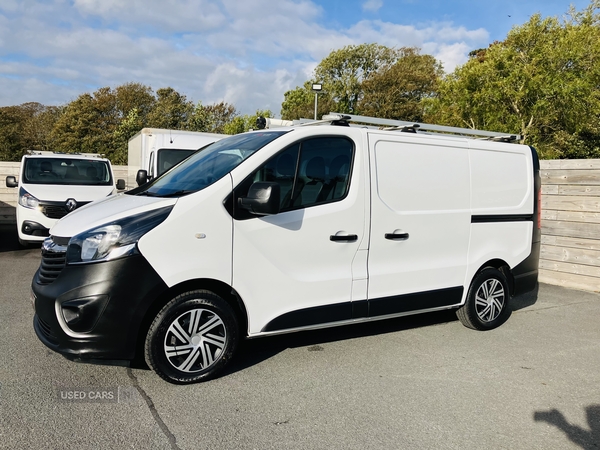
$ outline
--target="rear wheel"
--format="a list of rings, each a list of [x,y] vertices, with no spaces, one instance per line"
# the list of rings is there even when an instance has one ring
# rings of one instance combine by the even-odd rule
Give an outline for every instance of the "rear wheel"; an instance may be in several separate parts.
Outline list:
[[[238,325],[234,312],[227,302],[210,291],[198,290],[184,293],[176,297],[163,307],[151,325],[146,338],[145,347],[145,359],[149,366],[162,378],[174,384],[188,384],[207,380],[217,375],[231,359],[237,346],[238,338]]]
[[[508,285],[506,278],[502,272],[494,268],[487,268],[478,273],[474,278],[467,294],[466,302],[457,312],[457,317],[466,327],[478,330],[487,330],[495,328],[504,323],[509,317],[511,313],[509,306],[510,295]]]

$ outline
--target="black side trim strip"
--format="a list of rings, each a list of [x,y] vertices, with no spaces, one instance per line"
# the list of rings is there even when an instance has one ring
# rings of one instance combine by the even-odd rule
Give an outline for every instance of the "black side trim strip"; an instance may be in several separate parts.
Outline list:
[[[475,215],[471,216],[471,223],[478,223],[501,222],[508,222],[529,221],[533,221],[534,217],[533,214],[527,214],[525,215]]]
[[[265,326],[261,331],[265,332],[296,328],[351,319],[352,317],[352,302],[346,302],[337,304],[308,308],[289,312],[274,319]]]
[[[321,324],[338,322],[346,320],[382,316],[406,312],[456,305],[461,301],[464,289],[463,286],[443,289],[376,299],[341,303],[292,311],[275,318],[260,331],[267,332],[298,328]]]
[[[411,294],[407,294],[370,300],[369,305],[369,317],[374,317],[413,311],[455,305],[459,304],[462,298],[464,287],[456,287],[423,292]]]

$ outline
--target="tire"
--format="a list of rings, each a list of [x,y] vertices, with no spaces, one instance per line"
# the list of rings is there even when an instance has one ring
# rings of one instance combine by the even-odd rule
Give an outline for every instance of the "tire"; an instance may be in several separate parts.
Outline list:
[[[150,326],[145,340],[145,361],[163,379],[174,384],[189,384],[208,380],[216,376],[233,357],[238,341],[238,322],[231,306],[220,297],[209,291],[197,290],[184,293],[176,297],[163,307]]]
[[[458,318],[462,323],[466,327],[477,330],[491,330],[503,324],[511,316],[511,310],[509,305],[510,295],[509,287],[506,278],[502,272],[494,268],[486,268],[477,274],[474,278],[469,289],[465,303],[456,313]]]

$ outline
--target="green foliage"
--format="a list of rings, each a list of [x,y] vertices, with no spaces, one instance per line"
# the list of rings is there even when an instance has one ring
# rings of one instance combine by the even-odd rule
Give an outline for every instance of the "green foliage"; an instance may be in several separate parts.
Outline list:
[[[363,44],[355,46],[348,46],[332,52],[317,65],[313,78],[302,85],[285,93],[281,113],[283,119],[314,118],[314,95],[312,84],[317,81],[323,83],[323,90],[318,95],[318,117],[329,112],[349,113],[408,120],[415,120],[422,116],[421,99],[434,95],[442,71],[441,64],[429,55],[420,55],[417,48],[406,48],[394,49],[376,44]]]
[[[84,93],[64,107],[53,128],[51,134],[53,145],[52,150],[68,153],[96,153],[105,154],[113,163],[122,164],[126,163],[127,143],[128,139],[143,128],[150,119],[150,115],[155,109],[158,102],[151,88],[137,83],[128,83],[113,89],[106,87],[100,88],[92,94]]]
[[[258,117],[272,117],[272,112],[269,110],[257,110],[254,115],[250,115],[236,116],[229,122],[224,126],[224,133],[232,135],[241,133],[256,129],[256,121]]]
[[[596,12],[600,5],[599,0],[595,0],[581,12],[571,9],[568,17],[561,21],[557,18],[543,18],[539,15],[533,15],[527,23],[513,28],[503,42],[496,42],[486,49],[475,52],[467,63],[458,68],[441,83],[438,97],[427,103],[427,120],[457,126],[465,126],[521,134],[526,144],[534,145],[543,158],[573,158],[600,157],[600,64],[600,15]]]
[[[433,97],[437,92],[438,83],[443,73],[441,64],[433,57],[429,55],[420,55],[418,49],[412,48],[402,48],[398,59],[392,66],[384,66],[370,75],[362,84],[362,95],[357,108],[362,115],[373,116],[384,118],[419,122],[423,121],[423,111],[422,100]]]
[[[0,160],[12,161],[19,160],[26,150],[47,150],[52,148],[51,130],[61,112],[61,108],[52,106],[45,106],[38,103],[26,103],[21,105],[0,108]]]
[[[179,93],[172,88],[169,87],[156,90],[157,98],[156,103],[148,115],[148,126],[153,128],[176,129],[186,129],[188,123],[191,118],[194,111],[194,107],[193,102],[187,100],[186,96]]]
[[[195,131],[225,134],[225,127],[237,117],[238,115],[234,106],[223,102],[212,105],[203,106],[199,101],[192,113],[187,125],[187,129],[191,131]]]
[[[315,93],[312,89],[312,85],[315,81],[309,80],[304,83],[303,87],[297,87],[293,90],[285,92],[284,97],[284,101],[282,105],[281,115],[283,120],[293,120],[303,118],[314,119],[314,113]],[[317,119],[328,113],[333,111],[337,112],[336,105],[331,96],[327,91],[323,90],[318,95],[318,100],[317,104],[318,108],[317,115]]]
[[[315,70],[315,79],[322,81],[324,90],[331,96],[335,103],[337,113],[357,113],[357,104],[362,94],[362,83],[372,74],[380,70],[384,70],[396,62],[400,51],[382,45],[372,44],[351,45],[332,52],[318,64]]]
[[[113,133],[113,141],[115,149],[112,155],[111,162],[118,165],[126,165],[128,160],[128,156],[127,152],[129,139],[137,133],[144,127],[137,107],[132,107],[127,115],[127,117],[122,120]]]

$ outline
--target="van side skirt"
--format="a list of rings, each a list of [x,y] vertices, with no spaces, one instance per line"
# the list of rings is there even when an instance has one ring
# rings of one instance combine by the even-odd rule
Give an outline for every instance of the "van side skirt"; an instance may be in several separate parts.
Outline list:
[[[458,306],[463,298],[464,286],[456,287],[368,300],[341,303],[302,309],[286,313],[270,321],[260,332],[268,332],[309,327],[321,324],[339,322],[405,313],[430,309]]]

